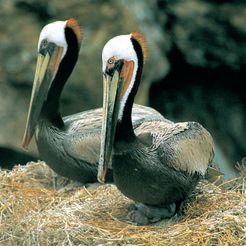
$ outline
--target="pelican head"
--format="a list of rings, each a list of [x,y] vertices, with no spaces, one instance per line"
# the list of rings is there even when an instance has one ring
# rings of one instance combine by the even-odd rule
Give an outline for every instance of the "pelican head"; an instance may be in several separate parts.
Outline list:
[[[38,55],[35,75],[34,78],[32,91],[26,126],[22,144],[25,149],[28,145],[33,135],[42,110],[43,105],[47,99],[51,88],[56,86],[56,87],[62,88],[67,79],[71,73],[77,60],[82,38],[82,34],[78,24],[73,18],[66,21],[58,21],[48,24],[42,30],[39,38],[37,51]],[[62,76],[58,76],[58,74],[62,74]],[[60,82],[60,86],[56,85]]]
[[[103,49],[102,56],[103,84],[103,118],[101,138],[101,150],[99,163],[98,176],[99,182],[104,182],[104,180],[111,156],[113,146],[115,137],[117,123],[122,122],[124,117],[131,117],[131,110],[134,98],[138,88],[141,79],[142,69],[146,54],[146,48],[143,36],[140,34],[136,32],[130,34],[117,36],[107,42]]]

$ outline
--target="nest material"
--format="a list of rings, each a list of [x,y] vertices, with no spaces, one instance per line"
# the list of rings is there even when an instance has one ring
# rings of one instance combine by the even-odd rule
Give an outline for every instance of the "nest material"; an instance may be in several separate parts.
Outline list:
[[[31,163],[24,167],[18,166],[11,172],[0,171],[0,245],[121,245],[240,245],[246,245],[246,217],[245,177],[242,176],[226,184],[226,189],[222,185],[218,187],[204,181],[200,183],[195,195],[187,204],[184,209],[184,215],[178,218],[162,222],[158,224],[149,226],[136,226],[127,219],[127,214],[133,202],[129,200],[118,191],[114,185],[104,185],[92,188],[78,187],[73,183],[63,178],[57,177],[49,167],[40,161],[39,163]]]

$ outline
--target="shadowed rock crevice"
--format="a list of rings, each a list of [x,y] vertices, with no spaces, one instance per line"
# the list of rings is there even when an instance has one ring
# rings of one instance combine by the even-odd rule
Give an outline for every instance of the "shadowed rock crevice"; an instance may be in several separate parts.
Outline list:
[[[177,49],[173,49],[168,55],[169,60],[172,64],[172,68],[166,77],[159,81],[153,83],[150,92],[150,105],[160,111],[166,117],[175,121],[197,121],[204,125],[211,132],[214,137],[215,141],[220,147],[225,157],[230,163],[233,166],[245,156],[246,150],[246,134],[246,109],[246,101],[244,96],[243,79],[243,70],[235,71],[227,67],[219,67],[214,69],[197,67],[186,63],[181,53]]]
[[[44,24],[48,22],[52,17],[52,14],[49,12],[51,12],[48,6],[45,2],[35,1],[37,2],[27,1],[17,1],[15,5],[17,9],[18,9],[24,13],[26,13],[26,12],[34,15],[39,22]]]

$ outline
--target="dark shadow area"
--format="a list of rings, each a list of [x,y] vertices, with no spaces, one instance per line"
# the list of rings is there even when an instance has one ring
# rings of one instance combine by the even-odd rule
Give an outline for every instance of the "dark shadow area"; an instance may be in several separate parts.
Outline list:
[[[0,168],[8,169],[12,169],[16,164],[24,165],[28,162],[33,161],[37,161],[38,159],[38,158],[27,153],[26,154],[9,148],[4,147],[0,147]]]
[[[47,4],[37,1],[35,3],[23,1],[18,1],[16,4],[16,8],[24,12],[28,12],[32,14],[36,17],[38,21],[44,24],[52,18],[52,15],[51,15],[48,7]]]
[[[226,67],[222,67],[213,69],[197,67],[187,64],[178,50],[175,48],[167,55],[172,67],[168,75],[163,79],[152,84],[150,92],[150,105],[162,113],[165,117],[175,121],[198,121],[211,132],[216,142],[220,147],[229,163],[233,166],[245,156],[246,152],[246,109],[245,90],[243,87],[245,77],[243,77],[243,70],[233,71]]]

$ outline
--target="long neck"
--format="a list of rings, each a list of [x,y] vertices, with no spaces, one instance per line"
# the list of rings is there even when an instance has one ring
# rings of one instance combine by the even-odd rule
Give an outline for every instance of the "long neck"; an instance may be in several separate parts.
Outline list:
[[[48,120],[54,125],[60,128],[64,125],[60,112],[60,98],[63,88],[65,84],[72,72],[77,61],[78,57],[79,49],[78,42],[76,36],[72,30],[72,29],[65,27],[65,36],[68,46],[67,51],[64,57],[61,62],[56,75],[49,90],[47,98],[43,106],[41,115]]]
[[[123,111],[122,118],[118,120],[116,128],[115,143],[119,141],[120,142],[129,142],[133,141],[136,137],[134,132],[131,118],[132,114],[132,109],[134,101],[135,96],[137,92],[141,80],[143,65],[143,56],[142,49],[140,45],[136,40],[132,38],[131,40],[138,59],[138,66],[135,78],[135,81],[133,81],[133,85],[132,89],[129,94],[127,99],[126,100],[125,105]]]

